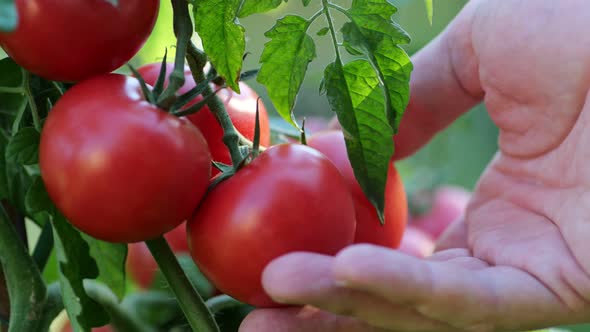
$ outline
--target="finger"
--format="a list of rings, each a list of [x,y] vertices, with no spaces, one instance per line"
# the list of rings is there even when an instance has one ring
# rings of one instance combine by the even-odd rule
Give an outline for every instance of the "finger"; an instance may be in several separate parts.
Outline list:
[[[449,249],[458,248],[468,248],[467,237],[467,225],[463,216],[461,218],[453,222],[443,233],[437,241],[435,247],[435,252]]]
[[[492,267],[481,269],[469,269],[457,264],[416,259],[381,247],[366,245],[357,245],[344,250],[334,259],[334,278],[350,289],[382,295],[397,304],[412,306],[423,315],[441,321],[452,322],[455,327],[466,329],[501,329],[514,330],[547,326],[562,322],[567,316],[572,314],[553,293],[534,277],[520,270],[509,267]]]
[[[263,279],[264,288],[275,301],[300,305],[309,304],[331,312],[337,314],[356,317],[373,326],[385,328],[394,327],[400,331],[457,331],[446,324],[424,317],[413,309],[395,305],[381,297],[358,291],[343,288],[335,284],[332,274],[333,257],[304,253],[294,253],[286,256],[271,263],[264,272]]]
[[[276,309],[263,309],[257,310],[249,314],[241,324],[238,332],[394,332],[372,327],[354,318],[341,316],[333,314],[310,307],[302,308]]]

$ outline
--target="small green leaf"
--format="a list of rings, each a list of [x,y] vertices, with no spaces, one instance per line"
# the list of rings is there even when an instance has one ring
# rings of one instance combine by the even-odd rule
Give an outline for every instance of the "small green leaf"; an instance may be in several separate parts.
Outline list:
[[[127,254],[127,244],[119,244],[100,241],[85,234],[81,234],[90,247],[90,254],[98,264],[99,276],[97,280],[107,285],[120,301],[124,297],[126,289],[126,282],[125,265]]]
[[[237,22],[236,14],[241,0],[201,0],[196,2],[193,8],[193,13],[195,24],[195,28],[202,41],[204,49],[214,67],[219,75],[225,79],[229,87],[236,92],[240,92],[238,82],[243,62],[243,56],[245,52],[245,35],[244,28]]]
[[[29,216],[33,216],[39,213],[43,212],[47,212],[51,214],[55,214],[55,207],[49,196],[47,192],[43,181],[41,177],[37,176],[32,182],[32,184],[28,190],[25,197],[25,206],[26,212]]]
[[[352,22],[344,25],[342,29],[345,44],[348,50],[355,50],[363,53],[377,71],[377,73],[385,88],[385,100],[387,117],[391,126],[396,134],[400,122],[409,100],[409,81],[411,72],[413,68],[410,58],[397,44],[410,43],[410,37],[402,28],[391,20],[391,16],[398,10],[386,0],[354,0],[349,12]]]
[[[311,2],[311,0],[302,0],[302,2],[304,6],[308,6]]]
[[[326,68],[324,77],[328,100],[333,111],[335,111],[344,133],[348,153],[356,178],[369,199],[376,208],[382,221],[383,217],[385,187],[390,159],[393,153],[393,132],[384,113],[385,101],[379,79],[368,60],[356,60],[343,66],[338,62],[333,63]]]
[[[318,37],[319,36],[324,36],[330,31],[329,27],[325,27],[321,29],[317,32]]]
[[[245,0],[240,11],[238,16],[241,18],[249,16],[254,14],[267,12],[280,6],[284,2],[288,2],[288,0]]]
[[[72,227],[61,214],[57,213],[53,217],[55,248],[59,264],[60,280],[60,284],[65,307],[72,324],[72,327],[77,331],[105,325],[109,322],[109,317],[102,306],[88,296],[84,288],[83,279],[95,279],[99,273],[98,267],[95,261],[90,255],[90,249],[88,244],[77,230]]]
[[[0,0],[0,32],[12,32],[16,29],[18,22],[18,15],[15,4],[14,0]]]
[[[316,57],[316,49],[312,38],[306,33],[310,23],[306,19],[299,16],[289,15],[277,21],[276,25],[264,35],[271,39],[266,45],[260,60],[262,64],[257,80],[266,87],[270,98],[280,115],[288,122],[297,128],[298,126],[292,113],[296,98],[305,77],[309,63]]]
[[[35,128],[29,127],[23,128],[11,138],[6,148],[5,157],[8,160],[24,165],[30,165],[38,163],[38,159],[40,138],[40,133]]]
[[[425,0],[425,3],[427,14],[428,19],[430,24],[432,25],[433,21],[433,0]]]

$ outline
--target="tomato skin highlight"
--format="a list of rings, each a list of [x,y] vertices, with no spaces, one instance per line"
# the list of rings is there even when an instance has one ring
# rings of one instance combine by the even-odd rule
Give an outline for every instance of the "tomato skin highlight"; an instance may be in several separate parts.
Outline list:
[[[0,45],[17,63],[29,71],[50,80],[61,81],[79,81],[93,76],[110,72],[123,65],[135,55],[148,38],[155,24],[159,8],[159,0],[120,0],[117,7],[105,0],[88,0],[84,1],[74,0],[15,0],[19,21],[15,32],[0,34]]]
[[[241,92],[240,94],[228,89],[221,90],[218,95],[223,102],[230,117],[237,131],[249,140],[253,142],[255,131],[256,108],[258,96],[257,93],[244,82],[239,83]],[[231,164],[231,159],[229,151],[223,141],[223,129],[218,123],[215,117],[206,104],[201,110],[194,114],[189,115],[188,119],[199,128],[207,141],[210,149],[213,160],[226,164]],[[270,127],[268,114],[263,102],[259,101],[259,108],[260,134],[260,145],[266,147],[270,145]],[[161,68],[161,63],[152,63],[140,67],[138,71],[147,84],[155,85]],[[185,84],[179,89],[178,93],[182,94],[187,92],[196,86],[196,84],[188,67],[185,67]],[[204,99],[202,96],[198,96],[185,107],[189,107]],[[166,67],[167,73],[167,77],[173,70],[175,65],[168,63]],[[213,177],[220,173],[215,167],[212,172]],[[214,91],[217,88],[212,84]],[[167,79],[165,85],[167,87]]]
[[[293,251],[304,251],[333,255],[353,242],[356,225],[352,197],[342,176],[332,163],[318,152],[306,146],[294,144],[284,144],[271,147],[231,178],[223,182],[209,192],[193,219],[188,224],[189,247],[194,260],[206,277],[221,291],[243,302],[260,307],[271,307],[280,306],[268,297],[261,285],[261,275],[267,264],[275,258]]]
[[[40,152],[41,174],[51,199],[72,224],[82,231],[96,238],[110,242],[137,242],[155,238],[175,228],[190,217],[206,191],[211,171],[210,155],[206,142],[198,129],[187,120],[174,117],[144,100],[138,79],[115,74],[107,74],[79,83],[66,92],[49,114],[41,135]]]
[[[348,159],[344,137],[341,131],[325,131],[312,136],[308,141],[309,146],[316,149],[326,155],[342,173],[348,184],[354,200],[357,224],[355,243],[369,243],[395,249],[399,247],[406,227],[408,216],[408,208],[407,199],[403,183],[393,163],[390,164],[385,192],[385,225],[381,225],[376,211],[362,190],[354,175],[352,167]]]

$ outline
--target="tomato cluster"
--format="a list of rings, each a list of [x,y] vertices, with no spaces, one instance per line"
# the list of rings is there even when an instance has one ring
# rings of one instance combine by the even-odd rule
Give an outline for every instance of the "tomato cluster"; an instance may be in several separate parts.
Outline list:
[[[224,131],[208,105],[185,117],[179,117],[157,106],[149,96],[160,74],[161,64],[155,62],[137,69],[146,86],[137,77],[110,73],[133,57],[151,32],[159,6],[159,0],[119,0],[116,5],[104,0],[91,0],[91,5],[74,1],[16,0],[20,21],[15,32],[0,34],[0,44],[15,61],[31,72],[50,80],[76,82],[55,104],[44,123],[39,152],[41,175],[50,198],[73,226],[95,238],[110,242],[131,244],[127,265],[140,285],[148,288],[157,265],[148,256],[146,248],[135,244],[165,235],[177,253],[190,253],[199,268],[218,289],[244,302],[258,306],[277,306],[262,289],[261,272],[270,261],[288,252],[307,251],[331,255],[354,243],[371,243],[396,249],[400,244],[407,220],[407,204],[404,188],[399,175],[391,162],[386,188],[385,224],[381,225],[374,208],[363,192],[354,175],[348,158],[343,135],[338,131],[325,132],[312,136],[307,146],[296,142],[272,145],[267,111],[255,92],[241,81],[240,94],[222,88],[219,95],[236,130],[247,140],[254,141],[257,109],[259,116],[259,139],[264,152],[234,167],[231,176],[218,184],[210,186],[219,172],[212,163],[232,164],[228,148],[223,141]],[[182,95],[198,85],[187,67],[184,72],[185,83],[177,93]],[[204,99],[198,96],[182,107],[187,108]],[[168,74],[173,70],[173,64],[166,64]],[[103,17],[109,17],[109,25],[102,24]]]

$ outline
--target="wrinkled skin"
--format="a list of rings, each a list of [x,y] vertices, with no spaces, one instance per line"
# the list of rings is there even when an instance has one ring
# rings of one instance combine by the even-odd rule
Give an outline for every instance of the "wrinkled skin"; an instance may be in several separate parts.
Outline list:
[[[347,248],[334,258],[306,253],[296,253],[274,261],[266,270],[263,279],[265,288],[275,300],[293,304],[309,304],[322,309],[258,310],[242,323],[241,332],[279,332],[498,331],[515,331],[587,321],[590,316],[590,201],[589,142],[590,110],[588,99],[590,79],[590,35],[583,33],[590,18],[590,3],[585,0],[554,1],[550,0],[472,0],[443,34],[414,57],[416,70],[412,78],[412,100],[396,142],[399,156],[409,155],[461,114],[480,101],[484,101],[491,117],[500,129],[499,151],[482,175],[463,220],[454,224],[439,241],[437,253],[427,259],[418,259],[393,251],[367,245]]]
[[[127,62],[137,53],[152,31],[158,14],[160,0],[120,0],[115,7],[111,1],[99,0],[88,0],[83,2],[78,0],[15,0],[19,18],[19,22],[15,31],[11,33],[0,33],[0,46],[20,65],[29,71],[50,80],[63,81],[77,81],[113,71]]]

